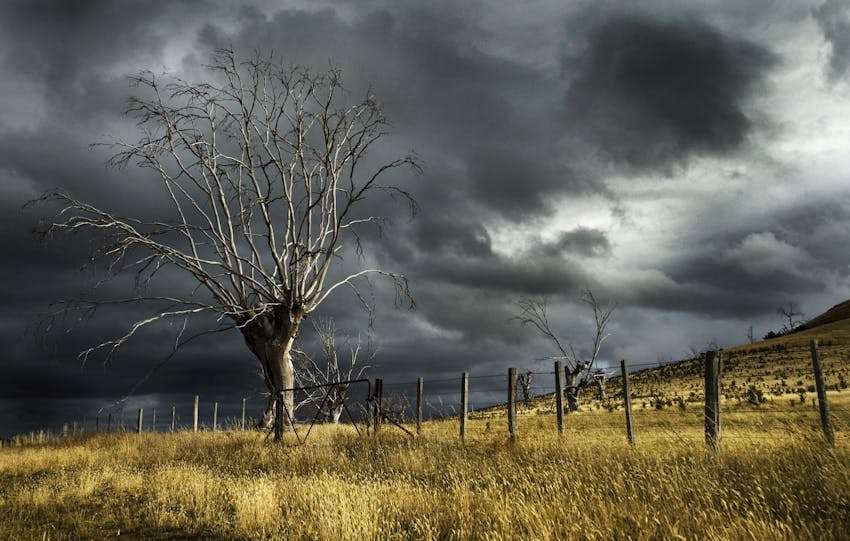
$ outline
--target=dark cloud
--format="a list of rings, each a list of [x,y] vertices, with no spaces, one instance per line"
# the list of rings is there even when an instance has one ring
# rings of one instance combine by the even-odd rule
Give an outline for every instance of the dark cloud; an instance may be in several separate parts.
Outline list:
[[[141,332],[109,367],[94,359],[82,368],[75,353],[122,332],[146,309],[124,306],[102,311],[67,335],[60,326],[47,348],[28,331],[52,301],[83,295],[125,297],[132,281],[120,276],[90,292],[103,273],[97,267],[79,271],[89,262],[95,239],[76,235],[40,245],[30,233],[47,209],[20,210],[25,201],[58,186],[99,205],[130,215],[167,217],[170,207],[145,171],[115,172],[104,167],[107,150],[87,148],[108,132],[132,138],[137,128],[121,114],[130,91],[125,75],[143,69],[176,69],[189,80],[208,76],[201,67],[214,47],[233,45],[238,51],[273,50],[285,61],[323,69],[330,59],[342,68],[352,97],[372,86],[393,124],[389,144],[370,155],[375,162],[415,149],[425,161],[425,175],[395,179],[414,192],[423,210],[411,221],[401,207],[376,198],[365,203],[363,211],[394,217],[384,235],[364,229],[367,257],[386,269],[407,273],[417,300],[417,311],[394,310],[392,289],[378,279],[363,291],[378,308],[373,333],[380,351],[375,374],[397,381],[454,377],[460,370],[500,374],[507,365],[531,366],[550,351],[547,343],[510,319],[521,296],[549,296],[558,328],[580,343],[585,322],[575,298],[587,286],[624,307],[609,356],[668,354],[682,335],[706,337],[739,324],[740,318],[771,317],[778,297],[825,298],[836,290],[830,279],[846,278],[850,260],[840,248],[850,234],[850,200],[820,193],[777,205],[753,190],[751,212],[720,214],[721,202],[685,200],[661,178],[652,196],[690,209],[693,234],[669,232],[670,241],[637,237],[658,251],[635,262],[634,249],[616,236],[626,226],[639,229],[666,217],[633,213],[634,200],[619,194],[609,175],[668,173],[702,155],[758,167],[757,152],[748,145],[760,126],[752,99],[779,65],[770,33],[749,26],[801,22],[800,7],[777,9],[773,3],[717,2],[716,15],[706,8],[687,13],[663,0],[644,1],[633,10],[616,3],[540,4],[508,17],[499,5],[474,1],[461,10],[452,2],[405,3],[363,2],[352,8],[329,1],[305,7],[234,6],[220,1],[145,2],[5,2],[0,12],[0,186],[0,242],[5,248],[0,274],[0,338],[4,376],[0,381],[0,434],[80,419],[134,392],[124,411],[157,407],[160,416],[174,404],[186,420],[193,394],[201,394],[206,419],[214,400],[231,416],[246,395],[255,413],[263,400],[255,362],[236,331],[198,340],[144,379],[169,352],[179,328],[165,325]],[[365,332],[368,320],[354,295],[339,290],[319,311],[352,336]],[[841,3],[828,1],[814,12],[832,46],[831,72],[847,73]],[[598,229],[574,224],[594,210],[594,224],[614,214],[616,224]],[[163,274],[162,292],[189,287],[185,277]],[[361,261],[347,256],[331,279],[358,270]],[[315,336],[305,327],[300,346],[315,349]],[[714,183],[711,173],[697,182]]]
[[[830,46],[829,67],[829,76],[834,80],[841,78],[845,75],[850,67],[850,6],[844,0],[827,0],[812,12]]]
[[[566,118],[575,128],[577,136],[593,143],[603,156],[637,171],[664,170],[672,165],[683,164],[694,155],[724,155],[741,148],[753,128],[753,120],[747,112],[746,103],[751,94],[763,81],[768,69],[776,64],[776,57],[763,47],[735,37],[727,36],[704,22],[688,19],[666,20],[634,15],[610,15],[589,32],[586,45],[577,58],[570,56],[565,60],[564,71],[573,80],[565,99]]]

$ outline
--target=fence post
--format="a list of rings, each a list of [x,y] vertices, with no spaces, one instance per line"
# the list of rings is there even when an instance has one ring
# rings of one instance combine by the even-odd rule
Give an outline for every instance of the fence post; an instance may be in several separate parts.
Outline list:
[[[156,408],[153,408],[152,411],[151,426],[151,430],[152,432],[156,432]]]
[[[171,433],[175,432],[176,426],[176,406],[172,406],[171,427]]]
[[[516,381],[516,367],[510,367],[508,371],[508,425],[509,435],[512,441],[516,439],[517,435],[516,408],[516,395],[515,391]]]
[[[219,402],[214,402],[213,419],[212,430],[215,432],[217,429],[218,404],[218,403]]]
[[[621,360],[621,374],[623,391],[627,438],[630,445],[635,445],[632,415],[632,410],[630,392],[629,386],[628,373],[625,360]]]
[[[107,432],[112,432],[112,412],[108,413],[107,430]]]
[[[99,416],[100,415],[96,416],[95,429],[95,433],[99,433],[100,429],[99,428]]]
[[[555,403],[557,428],[559,435],[563,433],[564,426],[563,405],[563,388],[561,366],[561,361],[554,361],[555,389]]]
[[[141,434],[143,430],[143,408],[139,408],[138,410],[137,425],[137,434]]]
[[[377,434],[380,430],[382,422],[383,409],[382,406],[382,400],[383,380],[380,378],[375,378],[375,403],[374,408],[375,412],[374,421],[374,432]]]
[[[825,439],[830,447],[834,447],[834,432],[829,413],[828,403],[823,378],[817,340],[813,339],[810,343],[811,356],[817,394],[821,424]]]
[[[193,416],[193,432],[198,432],[199,408],[199,396],[195,395],[194,399]]]
[[[285,392],[281,391],[277,393],[277,399],[275,405],[274,441],[282,443],[283,439],[284,425],[285,422],[284,409]]]
[[[242,402],[241,423],[241,430],[244,431],[246,426],[246,399],[247,398],[243,397]]]
[[[416,431],[417,435],[421,435],[422,413],[423,385],[423,378],[418,376],[417,381],[416,411]]]
[[[715,350],[710,350],[705,353],[705,408],[704,412],[705,420],[705,440],[708,447],[716,452],[719,448],[720,437],[721,433],[720,420],[719,388],[720,370],[720,356]]]
[[[466,431],[466,426],[468,406],[468,372],[463,372],[461,382],[461,402],[460,425],[460,435],[461,441],[465,441]]]

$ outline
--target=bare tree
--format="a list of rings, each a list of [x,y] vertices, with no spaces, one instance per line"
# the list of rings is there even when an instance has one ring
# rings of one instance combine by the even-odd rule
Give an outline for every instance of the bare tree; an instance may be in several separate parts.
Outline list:
[[[369,340],[364,348],[360,335],[356,340],[345,336],[344,358],[342,359],[336,340],[336,326],[333,319],[312,319],[312,325],[320,341],[321,353],[318,360],[301,350],[295,350],[295,378],[298,386],[326,386],[361,378],[370,367],[377,351],[372,348]],[[348,392],[348,385],[344,383],[309,391],[304,399],[295,408],[308,404],[321,409],[318,413],[321,419],[334,423],[338,423],[344,408]]]
[[[591,309],[593,315],[594,331],[592,344],[586,354],[581,356],[577,353],[572,343],[564,340],[553,330],[548,317],[548,303],[546,299],[523,299],[517,302],[519,314],[513,318],[524,325],[531,325],[554,345],[558,353],[558,357],[565,361],[566,392],[570,411],[576,411],[579,406],[579,396],[582,389],[592,383],[591,373],[597,360],[603,343],[609,336],[606,331],[608,323],[616,307],[616,304],[604,305],[599,302],[590,290],[586,290],[580,300]]]
[[[781,306],[777,309],[777,313],[783,318],[784,322],[781,332],[786,333],[791,332],[801,325],[805,323],[803,313],[799,311],[797,304],[793,301],[789,301],[786,305]]]
[[[132,297],[110,303],[149,302],[158,308],[149,316],[132,323],[126,333],[82,352],[83,361],[96,351],[105,352],[105,362],[140,329],[161,321],[209,313],[240,331],[249,349],[259,360],[269,395],[262,425],[271,428],[278,404],[292,412],[293,399],[294,371],[291,354],[301,324],[330,294],[349,287],[368,310],[369,304],[357,287],[374,274],[388,278],[396,286],[397,301],[413,303],[405,276],[376,268],[363,268],[347,275],[332,271],[346,254],[362,254],[359,227],[381,227],[383,218],[364,211],[363,202],[377,192],[407,201],[415,212],[415,202],[407,192],[382,180],[402,166],[421,172],[415,156],[405,156],[375,165],[366,155],[387,135],[388,123],[380,105],[371,92],[356,100],[343,88],[340,69],[332,67],[321,73],[281,64],[274,57],[257,54],[244,62],[231,50],[217,50],[209,66],[210,80],[199,84],[146,72],[130,78],[141,92],[129,100],[128,114],[136,118],[141,134],[136,142],[117,138],[105,144],[115,152],[109,164],[120,169],[132,164],[151,171],[170,204],[170,216],[155,219],[129,218],[78,199],[62,190],[46,193],[40,200],[57,203],[61,209],[45,228],[45,234],[88,230],[102,233],[104,244],[95,255],[105,258],[111,270],[135,273],[137,288]],[[152,280],[170,267],[190,277],[197,285],[183,296],[150,296]],[[280,439],[283,426],[276,426],[276,439]],[[88,302],[89,307],[106,303]]]
[[[522,372],[517,375],[516,386],[521,390],[523,403],[527,407],[531,407],[533,396],[532,386],[533,388],[534,375],[532,371],[528,370],[529,371]]]

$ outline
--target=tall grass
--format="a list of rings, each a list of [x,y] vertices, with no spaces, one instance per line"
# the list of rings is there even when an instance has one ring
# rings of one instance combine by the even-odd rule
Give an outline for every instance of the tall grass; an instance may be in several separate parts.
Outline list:
[[[551,415],[521,414],[519,442],[512,444],[506,440],[503,419],[470,420],[468,443],[459,443],[455,421],[427,422],[423,437],[414,440],[387,426],[378,438],[359,438],[350,427],[320,427],[305,445],[274,445],[255,433],[228,432],[189,434],[100,435],[58,443],[0,450],[0,537],[7,539],[97,539],[114,537],[144,539],[189,538],[232,539],[713,539],[842,539],[850,534],[850,440],[840,417],[837,448],[828,451],[814,430],[816,418],[809,413],[729,413],[722,450],[717,456],[704,451],[699,414],[637,411],[638,442],[632,449],[624,441],[621,412],[591,411],[567,416],[568,432],[558,438]]]

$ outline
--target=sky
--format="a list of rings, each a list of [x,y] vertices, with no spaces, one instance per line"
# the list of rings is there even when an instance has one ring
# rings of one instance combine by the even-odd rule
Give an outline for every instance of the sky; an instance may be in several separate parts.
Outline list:
[[[259,367],[236,332],[195,341],[163,364],[178,330],[167,324],[139,335],[111,363],[76,358],[79,351],[121,333],[145,312],[135,307],[114,307],[72,327],[43,328],[52,303],[86,294],[105,299],[125,293],[131,282],[121,275],[104,284],[88,264],[95,239],[73,234],[43,243],[32,233],[50,209],[23,205],[55,187],[128,215],[148,216],[162,210],[158,183],[140,170],[116,171],[105,166],[108,150],[90,146],[111,135],[137,134],[132,119],[123,114],[131,89],[127,76],[145,69],[199,81],[210,75],[202,69],[216,47],[233,47],[237,52],[272,51],[287,62],[321,70],[332,63],[342,68],[347,89],[361,93],[371,85],[393,126],[385,152],[417,151],[425,173],[399,181],[417,197],[421,210],[413,220],[392,201],[376,203],[393,221],[383,236],[367,236],[366,261],[408,275],[418,308],[396,309],[390,285],[375,281],[376,313],[371,337],[378,351],[370,375],[398,382],[504,372],[508,366],[544,371],[551,368],[552,345],[513,320],[518,299],[547,297],[554,327],[582,352],[593,337],[587,310],[578,300],[584,289],[617,306],[600,361],[658,362],[681,358],[713,341],[728,346],[744,342],[751,324],[757,337],[781,326],[778,305],[794,301],[810,318],[849,297],[850,164],[850,2],[836,0],[585,1],[496,2],[470,1],[249,2],[201,1],[5,1],[0,8],[0,234],[2,247],[0,302],[0,436],[85,418],[126,398],[127,407],[186,408],[193,394],[222,404],[229,416],[244,395],[256,410],[263,387]],[[330,296],[317,315],[334,318],[343,334],[366,336],[368,319],[353,296],[342,292]],[[308,327],[303,333],[303,349],[316,347]],[[178,276],[165,287],[192,287]]]

